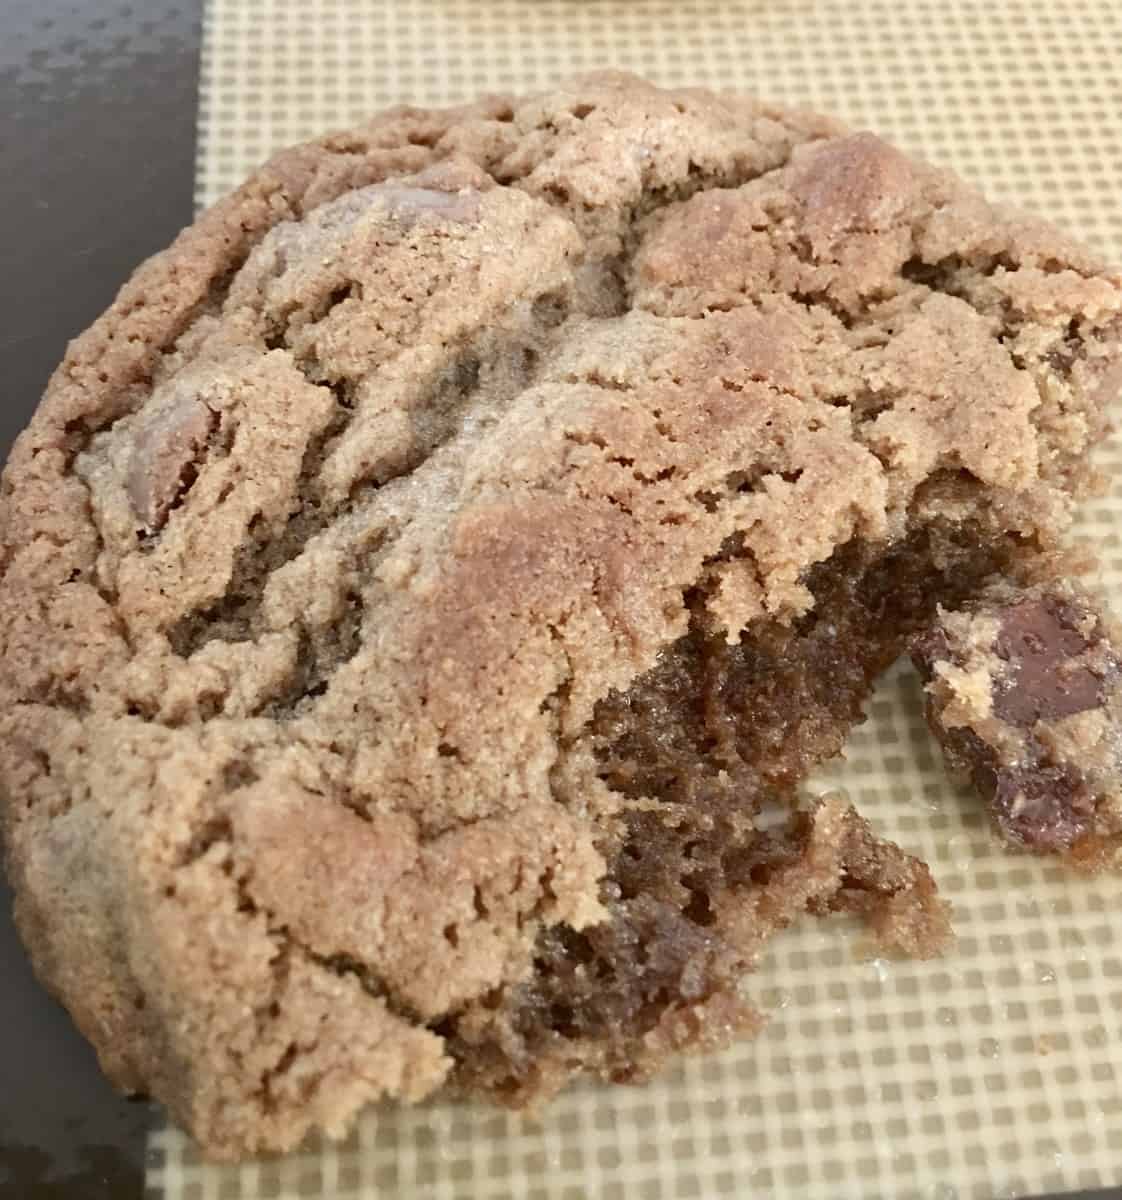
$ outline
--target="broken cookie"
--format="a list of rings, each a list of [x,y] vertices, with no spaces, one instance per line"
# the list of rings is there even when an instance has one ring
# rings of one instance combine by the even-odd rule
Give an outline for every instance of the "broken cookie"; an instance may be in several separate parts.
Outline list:
[[[19,925],[40,976],[68,1007],[119,1087],[154,1094],[217,1157],[293,1147],[313,1128],[338,1136],[372,1099],[416,1100],[446,1086],[521,1105],[549,1095],[580,1071],[622,1081],[650,1075],[679,1049],[716,1046],[759,1023],[741,985],[767,939],[804,914],[855,913],[890,950],[928,956],[948,944],[947,915],[924,864],[879,839],[837,798],[801,808],[797,789],[815,765],[839,750],[879,674],[936,612],[969,599],[986,579],[1048,552],[1065,530],[1118,379],[1122,282],[1051,228],[997,210],[955,178],[826,119],[698,90],[667,91],[609,73],[526,98],[493,98],[453,110],[394,110],[353,131],[281,153],[138,271],[106,314],[73,344],[7,466],[0,504],[0,776],[8,860]]]
[[[1011,582],[998,582],[958,611],[941,612],[935,625],[913,642],[912,657],[926,681],[928,722],[943,747],[950,767],[970,780],[988,804],[995,827],[1007,841],[1038,853],[1064,853],[1089,866],[1100,862],[1122,839],[1122,643],[1099,603],[1076,584],[1057,581],[1022,588]]]

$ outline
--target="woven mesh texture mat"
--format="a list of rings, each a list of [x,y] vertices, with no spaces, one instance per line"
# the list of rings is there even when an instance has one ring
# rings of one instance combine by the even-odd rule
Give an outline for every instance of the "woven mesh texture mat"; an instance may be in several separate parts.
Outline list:
[[[188,1139],[170,1127],[152,1136],[149,1194],[173,1200],[420,1198],[666,1200],[693,1197],[913,1197],[934,1200],[1021,1196],[1122,1183],[1122,939],[1114,936],[1122,879],[1087,880],[998,848],[972,802],[948,783],[920,717],[920,687],[902,666],[885,678],[847,755],[817,786],[842,786],[880,830],[929,862],[954,909],[959,946],[942,961],[918,965],[861,960],[854,939],[813,920],[777,938],[748,990],[772,1017],[763,1035],[719,1056],[693,1059],[646,1088],[573,1087],[536,1121],[474,1106],[445,1104],[368,1111],[347,1143],[235,1168],[206,1167]],[[207,13],[197,197],[209,203],[276,147],[354,122],[391,103],[444,104],[492,90],[529,91],[575,71],[608,65],[632,68],[660,82],[733,88],[829,111],[961,173],[997,196],[1047,214],[1097,247],[1122,259],[1122,6],[1102,0],[764,0],[749,2],[622,0],[212,0]],[[1115,438],[1100,457],[1116,481],[1110,495],[1085,507],[1078,532],[1098,550],[1107,589],[1122,586],[1122,440]]]

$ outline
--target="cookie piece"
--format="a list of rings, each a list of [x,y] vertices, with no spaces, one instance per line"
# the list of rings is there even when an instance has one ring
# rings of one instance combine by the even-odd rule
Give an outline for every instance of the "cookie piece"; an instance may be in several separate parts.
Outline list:
[[[393,110],[361,129],[282,153],[136,273],[108,312],[73,344],[6,468],[0,514],[0,777],[18,921],[40,975],[68,1006],[119,1086],[156,1094],[215,1156],[291,1147],[313,1126],[337,1135],[373,1097],[419,1098],[446,1083],[519,1104],[550,1093],[578,1070],[635,1079],[686,1045],[716,1045],[757,1020],[738,986],[766,937],[804,912],[855,911],[890,948],[927,955],[947,943],[947,916],[924,865],[880,841],[836,798],[797,814],[778,832],[758,814],[790,802],[810,767],[839,748],[875,678],[941,603],[958,604],[992,574],[1049,549],[1066,525],[1117,381],[1121,281],[1047,227],[996,211],[953,178],[821,118],[700,91],[665,91],[609,74],[536,96],[443,111]]]
[[[1122,832],[1122,639],[1089,593],[1070,582],[1057,581],[1022,588],[1010,582],[998,582],[958,612],[942,612],[936,625],[913,642],[913,659],[927,682],[927,718],[953,770],[971,780],[987,803],[996,829],[1010,843],[1038,853],[1064,853],[1087,865],[1099,864],[1117,848]]]

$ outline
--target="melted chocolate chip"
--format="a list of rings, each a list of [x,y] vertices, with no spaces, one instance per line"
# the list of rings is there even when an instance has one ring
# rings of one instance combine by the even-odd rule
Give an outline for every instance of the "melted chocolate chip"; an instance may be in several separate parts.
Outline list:
[[[172,509],[178,505],[197,477],[208,439],[219,424],[219,415],[197,396],[188,393],[174,405],[148,419],[138,432],[128,470],[126,489],[134,511],[146,530],[157,531],[165,524]]]
[[[1049,767],[1023,768],[1008,768],[998,771],[992,803],[992,812],[1000,830],[1011,841],[1040,852],[1054,852],[1068,849],[1082,836],[1090,831],[1093,812],[1093,802],[1079,773],[1067,764]]]
[[[1032,726],[1037,720],[1063,718],[1098,707],[1102,702],[1102,683],[1096,674],[1075,660],[1089,648],[1089,642],[1074,628],[1073,614],[1063,605],[1047,597],[1026,601],[1009,608],[1003,615],[995,646],[996,653],[1009,664],[1009,670],[1001,681],[995,681],[993,696],[994,713],[1000,718],[1018,726]]]

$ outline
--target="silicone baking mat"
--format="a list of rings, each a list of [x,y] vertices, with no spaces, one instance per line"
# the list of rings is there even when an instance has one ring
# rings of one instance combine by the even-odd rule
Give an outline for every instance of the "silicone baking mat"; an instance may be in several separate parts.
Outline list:
[[[820,785],[841,785],[882,832],[928,860],[955,910],[958,948],[941,961],[920,965],[861,960],[858,942],[836,926],[810,920],[780,937],[746,987],[772,1019],[761,1036],[718,1056],[695,1058],[646,1088],[573,1087],[536,1121],[462,1103],[368,1110],[347,1142],[236,1168],[207,1167],[184,1135],[169,1127],[152,1135],[149,1194],[173,1200],[420,1198],[666,1200],[693,1197],[913,1197],[934,1200],[1022,1196],[1122,1183],[1122,938],[1114,938],[1122,879],[1086,880],[996,847],[972,802],[946,782],[919,715],[919,685],[901,666],[880,687],[844,761]],[[573,72],[606,65],[628,67],[663,82],[732,88],[831,111],[973,178],[995,195],[1046,213],[1117,259],[1122,254],[1122,6],[1103,0],[966,3],[945,0],[706,2],[635,0],[212,0],[206,15],[197,198],[211,202],[276,147],[349,123],[391,103],[444,104],[492,90],[532,90]],[[1116,481],[1110,495],[1085,507],[1079,532],[1100,551],[1107,588],[1122,584],[1122,443],[1116,438],[1101,457]]]

